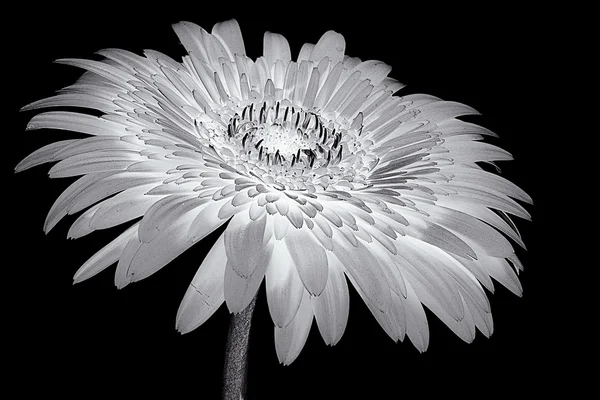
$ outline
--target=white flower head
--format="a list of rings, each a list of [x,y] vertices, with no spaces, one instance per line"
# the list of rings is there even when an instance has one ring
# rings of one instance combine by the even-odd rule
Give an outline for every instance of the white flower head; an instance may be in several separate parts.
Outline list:
[[[428,329],[423,304],[467,343],[473,340],[477,329],[489,337],[494,327],[484,287],[493,291],[492,278],[520,296],[521,288],[516,272],[522,268],[508,239],[524,245],[509,215],[529,219],[529,214],[516,200],[531,203],[530,197],[511,182],[482,168],[479,164],[512,159],[509,153],[481,140],[492,132],[456,117],[477,113],[471,107],[422,94],[395,96],[403,85],[388,76],[392,68],[381,61],[365,61],[345,55],[345,38],[337,32],[327,31],[316,44],[305,44],[294,61],[286,38],[268,31],[264,37],[264,55],[254,60],[247,56],[238,22],[232,20],[216,24],[211,33],[192,23],[182,21],[173,27],[188,53],[180,63],[159,52],[145,50],[144,57],[117,48],[100,51],[103,61],[64,59],[59,62],[88,70],[77,82],[56,95],[25,106],[27,110],[50,107],[78,107],[100,111],[102,116],[70,111],[46,111],[33,117],[26,129],[50,128],[81,132],[90,137],[56,142],[37,150],[16,167],[17,172],[47,162],[57,162],[50,170],[50,177],[82,176],[60,195],[48,214],[44,230],[49,231],[66,215],[83,211],[68,233],[73,238],[128,222],[128,229],[88,260],[75,274],[75,282],[86,280],[118,261],[114,282],[120,288],[149,276],[222,225],[229,224],[201,264],[181,303],[177,316],[177,329],[184,334],[203,324],[224,302],[233,314],[245,310],[265,278],[268,305],[275,327],[276,352],[281,363],[290,364],[302,349],[314,318],[325,343],[335,345],[344,333],[349,311],[348,278],[386,333],[396,342],[407,336],[420,352],[428,347]]]

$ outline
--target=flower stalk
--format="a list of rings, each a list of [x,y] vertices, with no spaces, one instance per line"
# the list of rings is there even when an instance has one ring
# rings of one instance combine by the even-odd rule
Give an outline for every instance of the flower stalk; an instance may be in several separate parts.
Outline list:
[[[223,400],[242,400],[246,398],[248,359],[248,350],[250,333],[251,321],[256,302],[256,294],[251,302],[244,310],[237,314],[232,314],[226,343],[224,373]]]

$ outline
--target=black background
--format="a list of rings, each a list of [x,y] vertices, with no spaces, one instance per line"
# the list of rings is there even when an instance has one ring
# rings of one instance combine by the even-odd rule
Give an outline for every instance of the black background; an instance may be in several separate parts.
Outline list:
[[[190,20],[209,30],[214,23],[235,17],[242,27],[248,55],[254,58],[262,53],[262,33],[267,30],[285,35],[295,55],[305,41],[315,43],[323,32],[332,28],[346,36],[346,53],[364,59],[379,59],[393,66],[391,76],[408,85],[400,93],[427,93],[473,106],[483,115],[468,119],[494,130],[501,138],[490,140],[511,152],[516,160],[501,164],[503,175],[525,189],[534,198],[533,222],[517,221],[529,250],[517,250],[526,268],[521,275],[525,297],[518,298],[499,285],[491,300],[496,330],[489,340],[480,335],[468,346],[429,313],[431,343],[426,354],[419,354],[407,339],[397,345],[389,339],[353,291],[350,317],[345,335],[336,347],[326,347],[315,325],[299,358],[289,368],[278,365],[264,292],[259,299],[252,332],[248,399],[332,399],[352,397],[365,390],[369,398],[403,398],[407,392],[428,395],[445,389],[449,395],[472,397],[499,393],[517,394],[527,387],[539,394],[556,389],[569,373],[562,349],[573,324],[561,309],[559,285],[568,286],[569,279],[558,275],[562,260],[556,252],[553,212],[557,206],[550,194],[560,170],[547,171],[556,159],[549,145],[558,134],[552,122],[558,109],[541,105],[551,97],[553,63],[546,50],[557,45],[546,11],[495,7],[447,10],[428,5],[392,8],[366,3],[348,3],[337,10],[307,3],[246,2],[243,6],[220,2],[207,9],[200,1],[190,5],[148,3],[125,9],[117,1],[84,9],[57,6],[31,9],[21,6],[12,12],[18,23],[4,34],[10,45],[4,55],[5,98],[11,101],[4,108],[5,138],[12,141],[5,149],[3,172],[7,172],[3,194],[4,210],[9,219],[3,282],[10,299],[5,304],[10,340],[5,342],[15,383],[24,391],[41,389],[46,393],[69,393],[84,396],[104,389],[116,394],[146,395],[166,390],[171,398],[185,393],[199,399],[219,399],[228,316],[224,306],[200,328],[184,337],[174,330],[176,310],[197,267],[217,236],[209,237],[150,278],[119,291],[113,286],[113,267],[90,280],[73,287],[72,276],[79,266],[120,232],[120,228],[95,233],[75,241],[64,239],[74,216],[68,217],[47,236],[42,232],[43,219],[55,199],[70,183],[72,179],[49,180],[46,165],[13,176],[11,171],[22,158],[43,145],[70,136],[60,132],[23,130],[33,113],[18,113],[19,108],[73,82],[82,72],[71,67],[51,63],[55,59],[69,57],[90,58],[98,49],[116,47],[138,52],[150,47],[178,59],[185,53],[170,25],[181,20]]]

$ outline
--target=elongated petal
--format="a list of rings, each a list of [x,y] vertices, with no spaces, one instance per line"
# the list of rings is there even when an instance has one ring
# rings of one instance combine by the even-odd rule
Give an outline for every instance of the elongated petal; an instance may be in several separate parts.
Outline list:
[[[285,37],[279,34],[268,32],[266,32],[264,36],[264,47],[263,52],[266,59],[270,65],[273,65],[279,60],[286,62],[291,61],[291,53],[289,45]]]
[[[227,307],[230,313],[238,313],[242,311],[248,306],[255,295],[263,280],[270,260],[257,266],[253,270],[249,276],[245,277],[240,276],[233,268],[230,261],[228,259],[224,277],[224,296]],[[273,243],[269,242],[265,247],[264,252],[270,255],[272,251]]]
[[[327,282],[328,270],[327,258],[325,249],[315,240],[313,236],[306,227],[302,229],[289,228],[284,239],[291,258],[296,266],[299,275],[304,285],[311,295],[316,296],[320,295],[324,289]]]
[[[106,229],[142,216],[153,204],[159,200],[162,196],[145,195],[148,191],[155,187],[154,183],[129,189],[124,191],[109,199],[102,202],[90,222],[90,225],[95,229]]]
[[[309,59],[318,62],[325,57],[329,58],[333,65],[343,60],[345,48],[345,38],[340,34],[333,31],[328,31],[322,36],[313,49]]]
[[[313,314],[309,293],[305,291],[297,313],[292,322],[284,328],[275,327],[275,346],[278,359],[281,364],[288,365],[292,363],[298,356],[305,344],[312,324]]]
[[[245,278],[249,277],[257,267],[266,267],[270,257],[270,253],[265,251],[266,244],[270,238],[265,238],[266,216],[256,221],[251,220],[246,213],[240,213],[232,218],[225,232],[225,246],[229,262],[231,267],[240,277]]]
[[[407,238],[403,238],[397,241],[398,253],[396,259],[405,277],[410,280],[412,286],[420,297],[424,292],[438,300],[438,303],[443,306],[446,312],[451,315],[454,319],[459,320],[463,318],[464,309],[462,307],[462,301],[456,285],[447,272],[447,266],[439,260],[433,257],[428,256],[427,251],[430,247],[422,246],[418,241]]]
[[[266,283],[267,301],[271,316],[275,325],[281,328],[285,328],[293,319],[300,305],[305,289],[290,255],[284,242],[275,239],[272,256],[266,271]]]
[[[125,247],[131,238],[137,235],[137,229],[139,224],[136,223],[125,231],[110,243],[95,254],[89,259],[78,269],[73,278],[76,284],[92,277],[118,261]]]
[[[195,329],[204,323],[221,305],[224,301],[224,278],[227,261],[224,244],[224,237],[221,235],[209,252],[198,269],[187,290],[177,312],[176,325],[177,330],[182,333],[187,333]]]
[[[348,242],[342,239],[337,239],[334,243],[334,248],[333,253],[339,260],[344,267],[345,273],[350,276],[361,289],[365,295],[377,308],[381,312],[385,313],[389,307],[390,299],[390,289],[380,265],[378,261],[368,249],[360,241],[355,248]],[[337,231],[333,239],[338,238]]]
[[[326,344],[333,346],[340,340],[345,330],[349,313],[349,293],[343,267],[337,258],[328,252],[328,278],[326,286],[320,296],[316,297],[311,297],[311,302],[318,328]]]
[[[187,240],[194,243],[202,239],[222,225],[228,220],[220,218],[219,219],[218,212],[222,206],[224,201],[219,201],[215,202],[210,202],[200,208],[197,215],[190,225],[187,237]]]
[[[131,239],[124,250],[117,266],[117,272],[115,276],[115,283],[118,288],[122,288],[132,282],[138,281],[152,275],[185,251],[193,244],[186,240],[188,230],[193,218],[188,215],[184,215],[172,223],[168,228],[161,232],[149,243],[141,241],[137,235]]]
[[[21,172],[33,167],[40,165],[44,163],[55,161],[54,154],[73,143],[78,142],[76,138],[75,140],[67,140],[55,142],[49,144],[35,151],[21,161],[15,168],[15,173]]]
[[[27,126],[27,130],[33,130],[46,128],[73,131],[91,135],[109,135],[122,136],[127,133],[124,126],[106,119],[79,113],[62,111],[52,111],[39,114],[33,117]]]
[[[87,210],[77,218],[68,231],[67,238],[74,239],[80,238],[96,230],[91,226],[91,221],[95,215],[100,205],[95,205]]]
[[[183,215],[205,204],[208,200],[199,198],[195,195],[186,194],[178,195],[177,194],[168,196],[157,201],[150,207],[144,215],[139,227],[138,234],[139,239],[145,243],[150,243],[164,231],[168,229],[174,221],[178,219]]]
[[[230,52],[232,56],[236,54],[245,54],[245,47],[241,31],[238,22],[234,19],[215,24],[213,28],[212,33],[222,41]]]
[[[417,295],[410,284],[407,284],[407,297],[404,302],[404,306],[407,329],[407,335],[419,352],[423,352],[427,350],[429,343],[429,329],[426,315],[419,299]]]

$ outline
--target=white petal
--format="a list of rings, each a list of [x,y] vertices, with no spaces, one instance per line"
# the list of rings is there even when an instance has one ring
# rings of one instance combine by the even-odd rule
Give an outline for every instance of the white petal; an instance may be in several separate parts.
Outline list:
[[[325,249],[316,241],[314,237],[306,227],[302,229],[296,229],[291,227],[287,232],[285,236],[285,243],[304,285],[311,295],[316,296],[320,295],[327,283],[328,271],[327,257]]]
[[[99,110],[105,113],[111,113],[116,111],[120,108],[113,101],[103,98],[95,93],[72,93],[62,93],[57,95],[33,102],[22,108],[23,111],[52,107],[79,107]]]
[[[274,214],[270,219],[272,222],[273,229],[275,238],[278,240],[282,240],[285,236],[289,228],[290,224],[288,219],[284,216],[278,214]]]
[[[75,139],[73,140],[67,140],[55,142],[49,144],[35,151],[21,161],[15,168],[15,173],[21,172],[28,169],[41,164],[54,161],[54,154],[66,147],[70,145],[79,141],[79,139]]]
[[[461,103],[449,101],[437,101],[431,102],[417,108],[420,110],[419,119],[426,119],[432,123],[436,124],[436,123],[459,116],[468,115],[474,115],[479,114],[477,111],[470,107]]]
[[[319,108],[323,108],[329,101],[334,92],[343,70],[343,66],[341,62],[338,62],[333,68],[327,76],[323,84],[319,90],[318,94],[315,101],[315,106]]]
[[[390,289],[380,265],[378,261],[368,249],[361,242],[357,242],[356,248],[337,234],[341,231],[337,230],[334,235],[334,247],[333,252],[343,265],[347,275],[352,278],[355,286],[359,286],[366,296],[377,308],[381,312],[385,313],[389,307],[390,299]]]
[[[373,60],[369,60],[361,63],[353,68],[361,72],[361,79],[370,79],[372,86],[378,86],[387,76],[390,72],[392,68],[388,65],[380,61]]]
[[[58,111],[52,111],[39,114],[33,117],[27,126],[26,130],[33,130],[46,128],[73,131],[91,135],[102,135],[123,136],[128,134],[125,126],[108,120],[104,118],[74,112]]]
[[[265,275],[268,265],[269,260],[262,264],[256,266],[248,277],[241,277],[232,267],[230,260],[228,260],[224,277],[224,296],[227,307],[230,313],[238,313],[242,311],[248,306],[255,295],[261,284]],[[273,246],[272,241],[265,245],[264,251],[270,256]]]
[[[68,214],[74,214],[112,195],[128,189],[152,183],[158,183],[163,179],[161,175],[155,174],[132,173],[125,171],[116,173],[109,172],[100,174],[93,174],[87,176],[99,176],[103,178],[84,188],[71,200],[67,206]]]
[[[281,328],[285,328],[293,319],[300,305],[305,289],[285,244],[281,241],[275,239],[272,256],[266,272],[266,283],[267,301],[271,316],[275,325]]]
[[[85,69],[96,74],[117,85],[126,89],[135,89],[129,82],[135,80],[135,76],[130,72],[120,67],[103,62],[83,59],[74,59],[59,59],[54,62],[58,63],[73,66]]]
[[[291,60],[291,53],[289,44],[285,38],[285,37],[279,34],[268,32],[264,33],[263,49],[263,53],[270,66],[273,65],[279,60],[286,62],[286,63]]]
[[[485,142],[469,141],[449,141],[442,146],[447,149],[456,161],[465,163],[467,162],[488,161],[508,161],[513,159],[512,155],[508,152],[498,147]]]
[[[183,21],[172,26],[177,35],[187,51],[193,53],[200,61],[208,62],[208,58],[204,44],[203,36],[208,35],[207,31],[195,24],[187,21]]]
[[[221,235],[202,262],[187,290],[177,312],[176,325],[177,330],[182,333],[187,333],[195,329],[204,323],[220,306],[224,300],[224,277],[227,260],[225,252],[223,235]]]
[[[83,176],[73,183],[66,189],[61,194],[55,201],[50,210],[46,218],[44,225],[44,230],[46,234],[64,217],[68,214],[69,209],[73,203],[73,202],[82,192],[92,190],[96,187],[97,183],[103,179],[112,175],[112,172],[107,172],[103,173]]]
[[[125,190],[107,200],[103,201],[91,220],[90,225],[95,229],[106,229],[131,220],[141,216],[149,209],[151,205],[162,198],[162,196],[145,195],[147,192],[157,185],[151,184]]]
[[[309,79],[304,97],[302,104],[306,109],[312,108],[316,97],[319,86],[320,76],[319,70],[315,67],[313,68]]]
[[[345,48],[345,38],[340,34],[333,31],[328,31],[321,37],[315,46],[309,59],[318,63],[323,57],[328,57],[334,65],[339,62],[343,61]]]
[[[382,328],[392,340],[396,341],[400,339],[400,328],[397,324],[396,320],[392,317],[391,308],[395,306],[391,302],[393,292],[390,292],[390,303],[387,312],[383,312],[374,304],[357,283],[355,279],[351,275],[347,274],[347,276],[359,295]]]
[[[145,159],[140,154],[127,151],[115,151],[108,152],[99,152],[95,154],[87,153],[70,157],[57,163],[50,169],[49,174],[50,178],[69,177],[100,172],[115,171],[125,171],[131,165]]]
[[[404,301],[404,306],[406,323],[407,335],[419,352],[425,352],[429,343],[429,329],[426,315],[417,295],[410,284],[407,284],[407,299],[399,298]]]
[[[160,234],[171,226],[171,224],[181,216],[201,206],[210,200],[197,198],[197,195],[183,194],[175,194],[163,198],[155,202],[148,210],[145,214],[140,224],[138,232],[138,236],[141,241],[146,243],[150,243]]]
[[[87,210],[77,218],[70,228],[67,234],[67,238],[74,239],[80,238],[96,230],[91,226],[91,221],[95,215],[100,205],[95,205]]]
[[[234,54],[245,54],[245,48],[243,38],[239,24],[234,18],[233,19],[215,24],[212,30],[212,34],[219,38],[230,52],[230,56],[233,61]]]
[[[406,229],[406,235],[415,238],[435,246],[464,258],[477,258],[475,252],[464,241],[447,229],[430,221],[422,216],[414,216],[405,213],[404,215],[409,222],[409,225]]]
[[[228,221],[218,217],[218,212],[226,200],[221,200],[223,201],[210,202],[200,209],[199,212],[192,223],[191,223],[187,238],[187,240],[195,243],[196,242],[202,239],[219,227]]]
[[[75,283],[81,282],[94,276],[114,263],[118,261],[129,240],[137,234],[138,223],[136,223],[95,254],[89,259],[78,269],[73,278]]]
[[[448,169],[448,172],[453,172],[453,181],[472,182],[485,187],[492,188],[509,196],[532,205],[532,200],[530,196],[512,182],[498,175],[480,169],[470,168],[458,168],[454,169]]]
[[[315,45],[310,43],[305,43],[302,47],[299,53],[297,61],[299,62],[303,60],[310,60],[311,55]]]
[[[117,271],[115,275],[115,283],[118,288],[121,288],[132,282],[138,281],[151,275],[159,270],[189,248],[193,244],[186,240],[188,230],[193,218],[189,213],[181,217],[160,233],[153,239],[151,243],[142,242],[137,236],[131,239],[124,250],[117,266]]]
[[[349,293],[343,267],[337,258],[328,252],[328,277],[326,286],[320,296],[316,297],[311,297],[311,301],[313,310],[319,330],[326,344],[333,346],[340,340],[346,328],[349,311]]]
[[[302,301],[294,319],[286,328],[281,328],[275,327],[275,346],[279,362],[285,365],[289,365],[296,359],[306,342],[312,324],[313,316],[309,292],[304,291]]]
[[[523,290],[522,286],[515,271],[505,259],[502,258],[486,257],[479,260],[482,267],[487,271],[489,275],[519,297],[522,296]]]
[[[225,246],[230,266],[240,277],[245,278],[249,277],[257,267],[266,267],[271,255],[266,249],[266,245],[270,238],[265,238],[265,230],[267,219],[264,217],[256,221],[251,220],[246,213],[238,213],[230,221],[225,232]]]
[[[433,206],[427,204],[419,205],[421,210],[427,212],[431,221],[449,230],[465,241],[475,252],[478,255],[485,254],[496,257],[507,257],[514,253],[512,246],[505,237],[496,230],[483,222],[467,214],[437,205]]]
[[[451,199],[450,196],[443,196],[436,202],[441,206],[451,208],[469,215],[471,215],[483,221],[497,229],[519,244],[521,246],[525,248],[523,241],[515,227],[510,225],[501,217],[493,211],[483,205],[463,202]]]
[[[465,309],[465,305],[459,293],[459,298],[462,304],[463,312],[460,319],[455,318],[446,312],[447,308],[442,305],[432,296],[428,290],[423,290],[421,284],[409,275],[407,275],[407,279],[417,295],[420,302],[421,302],[429,309],[457,335],[466,342],[469,343],[473,341],[475,332],[474,331],[474,324],[468,308]]]
[[[401,270],[404,278],[410,281],[412,286],[420,297],[425,293],[436,299],[441,306],[456,320],[462,319],[464,311],[462,307],[462,302],[455,282],[448,274],[448,263],[455,261],[449,257],[446,264],[438,258],[430,255],[428,251],[436,251],[432,247],[409,237],[403,237],[396,241],[398,252],[396,259],[397,263]]]

